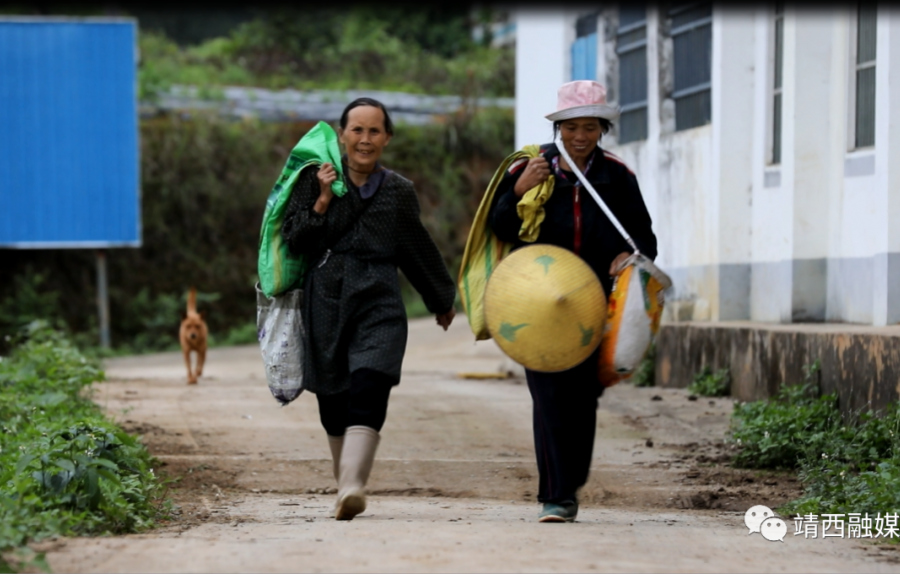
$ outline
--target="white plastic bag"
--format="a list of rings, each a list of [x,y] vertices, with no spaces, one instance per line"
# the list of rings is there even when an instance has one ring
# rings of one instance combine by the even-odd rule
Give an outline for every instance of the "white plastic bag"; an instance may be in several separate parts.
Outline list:
[[[606,323],[600,347],[599,378],[604,387],[609,387],[632,375],[645,356],[658,331],[665,300],[664,293],[672,284],[671,279],[642,254],[634,253],[620,265],[609,300]]]
[[[272,298],[266,297],[257,282],[256,286],[257,300],[257,332],[269,388],[274,397],[284,407],[299,396],[303,389],[303,364],[304,342],[306,334],[301,315],[302,290],[298,289],[290,290]]]

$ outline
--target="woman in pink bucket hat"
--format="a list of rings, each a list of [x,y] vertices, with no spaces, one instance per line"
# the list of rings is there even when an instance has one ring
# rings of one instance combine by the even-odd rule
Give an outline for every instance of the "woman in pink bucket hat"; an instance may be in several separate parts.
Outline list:
[[[516,206],[526,192],[554,176],[553,192],[543,205],[545,216],[535,243],[547,243],[568,249],[583,259],[597,274],[608,298],[612,287],[614,270],[633,250],[584,188],[555,142],[540,146],[540,156],[513,162],[496,189],[489,216],[489,225],[499,240],[513,244],[513,249],[527,245],[519,236],[522,222]],[[533,400],[533,426],[535,450],[540,477],[538,500],[544,505],[538,520],[542,522],[572,522],[578,511],[577,492],[587,481],[592,457],[598,401],[604,389],[598,379],[598,349],[584,362],[566,371],[551,373],[526,370],[527,381]],[[657,241],[634,173],[616,156],[602,149],[599,144],[618,116],[618,109],[607,104],[605,87],[595,81],[573,81],[559,87],[557,109],[545,117],[553,123],[554,140],[561,141],[569,157],[630,234],[641,252],[651,260],[657,256]]]

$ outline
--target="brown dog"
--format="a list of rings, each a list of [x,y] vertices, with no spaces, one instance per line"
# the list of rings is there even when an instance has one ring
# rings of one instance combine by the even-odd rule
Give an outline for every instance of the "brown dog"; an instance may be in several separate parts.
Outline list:
[[[196,309],[196,289],[192,287],[189,293],[186,312],[180,326],[179,338],[188,372],[188,384],[196,384],[198,379],[202,374],[207,348],[208,329],[202,313],[198,313]],[[196,366],[196,371],[192,371],[190,352],[195,351],[197,355]]]

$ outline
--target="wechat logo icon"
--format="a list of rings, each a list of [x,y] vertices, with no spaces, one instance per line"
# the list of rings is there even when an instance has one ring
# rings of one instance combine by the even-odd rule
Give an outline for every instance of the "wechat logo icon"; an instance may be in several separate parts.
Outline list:
[[[784,542],[783,539],[787,532],[787,527],[783,519],[776,516],[772,510],[766,506],[762,505],[756,505],[747,510],[744,517],[744,521],[749,530],[748,534],[759,533],[767,540]]]

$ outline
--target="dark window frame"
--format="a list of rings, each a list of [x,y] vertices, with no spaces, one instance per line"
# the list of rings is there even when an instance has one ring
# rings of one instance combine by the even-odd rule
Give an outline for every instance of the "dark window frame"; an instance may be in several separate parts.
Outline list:
[[[775,6],[772,22],[773,40],[773,68],[771,100],[772,104],[771,131],[771,146],[769,150],[771,165],[780,165],[782,157],[783,95],[783,65],[784,43],[783,29],[784,25],[784,10],[783,3],[779,2]]]
[[[675,131],[681,131],[707,125],[711,122],[711,87],[712,15],[713,5],[711,1],[687,3],[668,9],[669,36],[673,44],[673,91],[670,97],[675,101]],[[680,80],[690,72],[695,73],[700,69],[681,70],[679,64],[679,44],[681,40],[708,46],[706,57],[706,68],[700,75],[707,79],[680,87]],[[690,16],[692,11],[700,15],[692,19],[684,20],[685,16]]]
[[[853,120],[852,149],[872,149],[875,145],[875,96],[876,84],[875,74],[877,59],[877,6],[860,3],[856,11],[853,68]],[[871,10],[871,37],[862,35],[864,22],[862,16],[864,10]],[[865,93],[861,94],[862,89]]]
[[[647,31],[647,14],[645,6],[643,17],[616,28],[616,52],[619,63],[618,73],[620,101],[619,100],[620,113],[618,135],[618,143],[627,143],[646,140],[648,136],[648,115],[649,95],[647,77],[649,72],[647,64],[647,48],[648,44]],[[643,54],[644,69],[643,88],[643,97],[630,101],[624,101],[625,91],[623,87],[626,76],[622,68],[623,56],[637,54]],[[623,37],[626,42],[622,45]],[[637,33],[643,30],[643,34]]]

